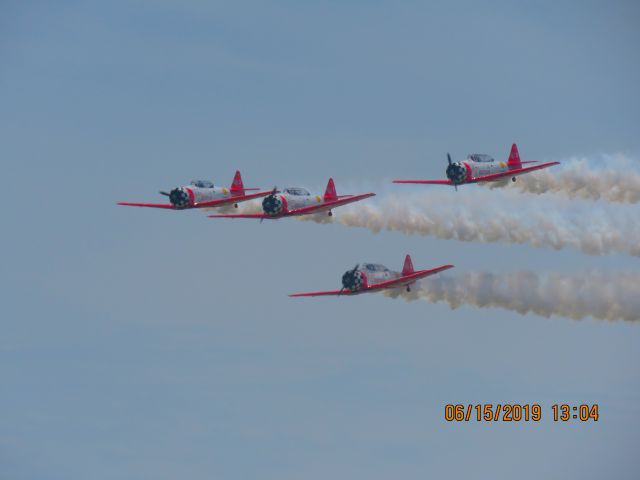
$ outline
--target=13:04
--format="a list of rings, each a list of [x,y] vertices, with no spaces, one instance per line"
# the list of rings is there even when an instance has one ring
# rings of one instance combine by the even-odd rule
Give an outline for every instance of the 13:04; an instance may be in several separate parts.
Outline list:
[[[553,404],[552,407],[554,421],[561,421],[565,422],[571,419],[574,419],[582,421],[590,421],[588,420],[598,421],[599,417],[599,409],[598,404],[589,405],[585,404],[574,406],[566,404]]]

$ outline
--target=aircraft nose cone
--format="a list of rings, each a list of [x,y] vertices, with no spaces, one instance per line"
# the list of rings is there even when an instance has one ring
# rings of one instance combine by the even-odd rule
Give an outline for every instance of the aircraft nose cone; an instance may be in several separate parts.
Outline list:
[[[462,164],[458,162],[459,163],[453,163],[448,166],[446,170],[446,175],[449,180],[455,184],[459,184],[464,182],[466,175],[466,169]]]
[[[174,207],[179,208],[183,208],[187,206],[189,202],[189,198],[187,192],[182,188],[176,188],[170,191],[169,198],[170,202]]]
[[[344,273],[342,277],[342,284],[344,288],[351,291],[355,291],[359,290],[362,286],[363,280],[361,272],[351,270]]]
[[[263,211],[268,215],[276,215],[281,213],[283,206],[282,201],[279,197],[274,194],[270,194],[263,199],[262,203]]]

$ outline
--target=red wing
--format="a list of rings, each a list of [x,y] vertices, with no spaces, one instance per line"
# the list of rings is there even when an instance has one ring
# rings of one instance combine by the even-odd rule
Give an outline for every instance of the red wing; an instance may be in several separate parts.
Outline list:
[[[283,215],[286,216],[309,214],[321,210],[327,210],[339,206],[355,202],[375,195],[375,193],[367,193],[365,194],[355,195],[326,202],[315,205],[303,207],[291,210]]]
[[[257,213],[255,214],[220,214],[208,215],[209,218],[242,218],[263,219],[269,219],[280,218],[276,216],[277,217],[263,214]]]
[[[309,292],[304,293],[289,294],[290,297],[304,297],[325,296],[333,296],[352,295],[355,293],[361,293],[359,292],[355,292],[348,290],[335,290],[331,291]]]
[[[119,205],[129,206],[144,207],[156,208],[167,209],[171,209],[176,210],[176,208],[171,204],[163,204],[143,203],[121,202],[116,203]]]
[[[425,270],[420,270],[396,279],[386,281],[368,286],[367,291],[389,288],[401,285],[404,285],[412,283],[422,278],[453,268],[455,266],[448,264],[431,269]]]
[[[521,174],[559,164],[559,162],[548,162],[540,164],[534,166],[514,169],[499,173],[476,177],[465,183],[471,183],[494,180],[505,177],[509,177],[516,176]]]
[[[448,185],[452,185],[452,182],[449,180],[393,180],[392,183],[415,184],[429,184]]]
[[[194,204],[193,208],[200,208],[213,207],[225,205],[242,202],[257,198],[266,196],[272,193],[272,191],[264,191],[253,194],[233,196],[222,199],[200,202]]]

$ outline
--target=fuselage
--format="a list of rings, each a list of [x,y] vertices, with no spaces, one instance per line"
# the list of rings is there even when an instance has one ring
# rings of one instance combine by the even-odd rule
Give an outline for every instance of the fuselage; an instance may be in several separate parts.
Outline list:
[[[323,197],[319,195],[312,196],[306,189],[297,187],[284,188],[281,192],[271,194],[265,197],[262,202],[262,207],[264,214],[273,217],[277,217],[284,214],[288,211],[309,206],[318,205],[323,204]],[[317,213],[317,210],[311,213]]]
[[[381,264],[365,263],[361,263],[355,268],[344,273],[342,277],[342,285],[344,289],[349,290],[354,293],[363,293],[368,286],[402,277],[400,272],[393,271]]]
[[[446,172],[447,178],[456,184],[462,184],[470,181],[477,177],[507,172],[511,169],[507,162],[501,161],[497,161],[490,156],[485,154],[470,154],[466,160],[453,163],[447,167]],[[490,181],[504,182],[509,179],[506,177]]]
[[[187,186],[183,186],[172,189],[169,194],[170,203],[176,208],[187,208],[191,207],[195,204],[214,200],[218,200],[228,198],[235,195],[226,187],[216,187],[212,182],[204,180],[194,180]]]

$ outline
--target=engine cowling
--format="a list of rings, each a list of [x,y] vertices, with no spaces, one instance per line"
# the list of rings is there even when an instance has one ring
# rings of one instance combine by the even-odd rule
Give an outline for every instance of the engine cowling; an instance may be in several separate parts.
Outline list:
[[[169,200],[172,205],[176,208],[180,209],[189,207],[193,205],[193,195],[186,189],[182,187],[178,187],[171,190],[169,194]]]
[[[465,165],[461,162],[451,163],[451,164],[447,166],[446,173],[447,178],[454,184],[460,184],[465,182],[467,173],[467,169]]]
[[[367,279],[365,273],[361,271],[357,270],[349,270],[343,274],[342,279],[342,284],[344,289],[349,290],[353,292],[358,291],[362,289],[367,287]]]
[[[266,215],[275,216],[279,215],[287,211],[287,204],[286,200],[283,196],[274,194],[270,194],[264,198],[262,202],[262,206],[263,210]]]

